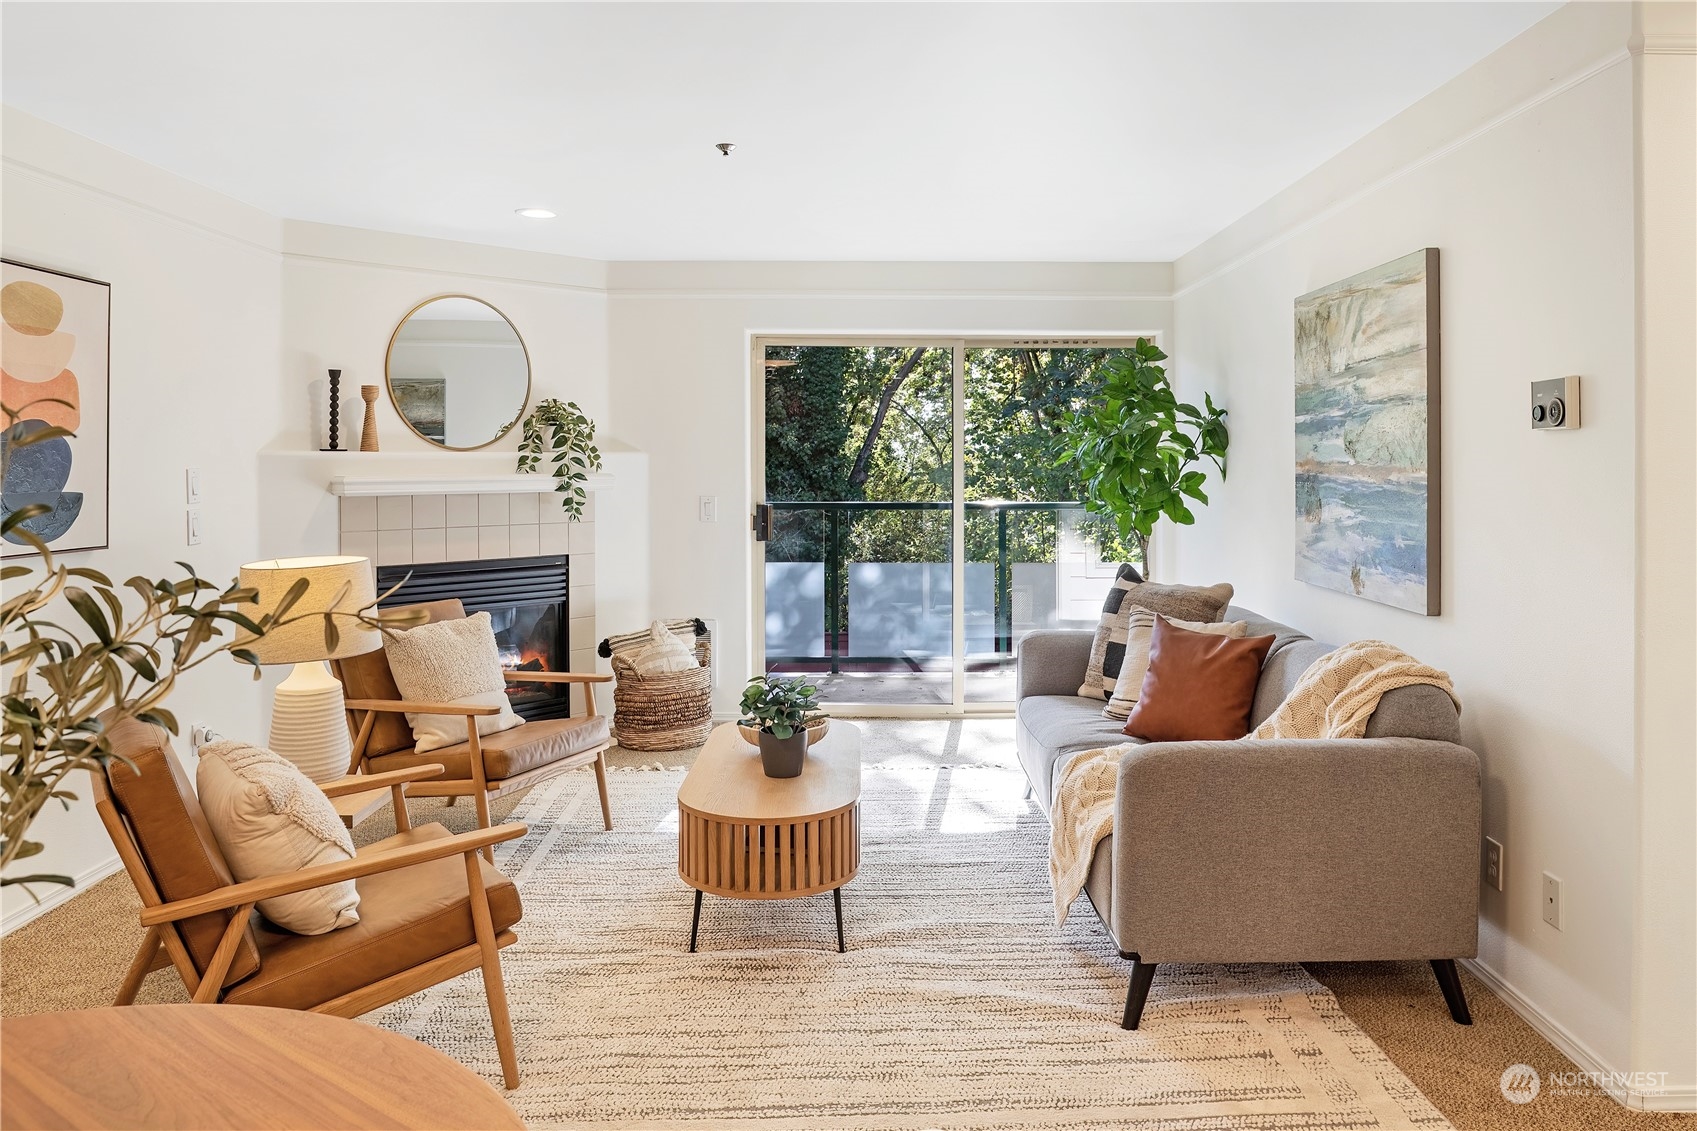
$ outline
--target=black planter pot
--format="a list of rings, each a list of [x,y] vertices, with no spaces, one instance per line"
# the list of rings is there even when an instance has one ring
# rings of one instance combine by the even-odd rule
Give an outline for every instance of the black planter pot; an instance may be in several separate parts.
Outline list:
[[[764,774],[773,778],[793,778],[799,776],[802,770],[807,744],[807,732],[803,730],[796,731],[790,738],[782,739],[770,732],[762,730],[759,734],[759,746]]]

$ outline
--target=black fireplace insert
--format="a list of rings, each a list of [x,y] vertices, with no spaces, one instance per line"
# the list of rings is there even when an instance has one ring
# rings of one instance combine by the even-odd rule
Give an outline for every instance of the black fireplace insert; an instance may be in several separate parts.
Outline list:
[[[504,668],[567,672],[569,654],[569,564],[567,556],[545,556],[377,567],[377,585],[380,595],[399,584],[400,588],[379,602],[379,608],[452,598],[460,599],[468,614],[489,611]],[[515,712],[527,720],[566,717],[571,714],[567,684],[509,683],[506,690]]]

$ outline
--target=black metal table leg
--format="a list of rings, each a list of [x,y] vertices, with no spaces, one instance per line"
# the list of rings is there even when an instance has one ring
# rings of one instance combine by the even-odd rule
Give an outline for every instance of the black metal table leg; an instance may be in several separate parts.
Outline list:
[[[697,936],[704,892],[697,888],[694,899],[694,910],[690,935],[689,952],[695,953],[697,948]]]
[[[843,915],[842,911],[841,888],[834,888],[832,892],[835,911],[839,948],[839,953],[844,953],[846,949],[844,937]]]

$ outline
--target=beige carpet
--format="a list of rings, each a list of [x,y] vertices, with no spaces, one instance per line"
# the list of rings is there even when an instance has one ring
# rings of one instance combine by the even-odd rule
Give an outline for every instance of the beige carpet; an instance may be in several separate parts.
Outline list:
[[[1330,989],[1343,1010],[1456,1126],[1468,1131],[1507,1129],[1624,1129],[1628,1131],[1697,1131],[1697,1117],[1626,1111],[1606,1096],[1542,1096],[1524,1107],[1504,1102],[1496,1086],[1503,1067],[1520,1062],[1544,1071],[1571,1071],[1574,1066],[1479,983],[1464,974],[1476,1024],[1465,1028],[1451,1024],[1425,962],[1314,965],[1307,970]],[[142,934],[136,918],[139,899],[120,873],[0,941],[0,1014],[107,1005]],[[952,721],[861,721],[867,760],[923,767],[945,764],[978,764],[1012,768],[1011,724],[1004,720]],[[709,904],[705,918],[709,933],[736,929],[736,936],[707,933],[715,948],[751,937],[760,926],[755,905]],[[688,922],[688,895],[678,887],[648,911],[661,917],[654,949],[683,948]],[[795,905],[795,945],[825,949],[832,940],[828,903],[822,900]],[[1109,1025],[1123,993],[1123,963],[1101,957],[1109,970],[1084,1014]],[[564,1010],[587,1008],[605,991],[586,985],[561,967],[548,976],[559,984]],[[413,802],[414,821],[439,820],[460,831],[472,826],[471,806],[444,809],[436,800]],[[866,926],[860,893],[873,877],[869,870],[848,889],[846,907],[851,946],[860,947]],[[688,766],[694,751],[658,754],[614,750],[614,766]],[[179,979],[168,969],[150,976],[141,993],[141,1001],[186,1001]],[[570,822],[576,844],[603,838],[592,804]],[[624,797],[641,775],[620,773],[613,781],[615,812],[625,829]],[[714,1051],[686,1071],[688,1079],[711,1082],[721,1069]],[[388,823],[380,814],[355,833],[363,843],[385,834]],[[521,931],[527,940],[537,932],[539,893],[526,890],[531,915]],[[472,1033],[485,1033],[481,1003],[465,1019]],[[499,820],[525,799],[510,797],[494,805]],[[521,1043],[522,1067],[548,1051]],[[1051,1126],[1046,1112],[1031,1112],[1027,1126]],[[634,1037],[623,1033],[612,1041],[613,1053]],[[492,1046],[475,1062],[489,1071]],[[908,1050],[897,1046],[889,1058],[900,1063]],[[1257,1126],[1254,1122],[1225,1119],[1223,1126]],[[1138,1071],[1136,1061],[1124,1061],[1123,1070]],[[475,974],[460,980],[475,991]],[[1074,919],[1086,927],[1091,917],[1086,913]],[[643,1019],[643,1027],[671,1022]],[[685,1002],[684,1015],[699,1011]]]
[[[1085,914],[1058,931],[1048,909],[1043,820],[1023,797],[1023,777],[1007,768],[868,768],[863,781],[863,863],[844,900],[850,951],[836,953],[830,898],[758,903],[707,900],[699,954],[685,951],[692,898],[675,873],[675,800],[680,770],[617,775],[618,830],[603,834],[585,819],[596,804],[590,779],[572,774],[538,789],[513,813],[534,831],[498,853],[497,863],[520,884],[526,910],[518,944],[504,952],[525,1085],[509,1099],[532,1127],[760,1128],[1439,1128],[1449,1124],[1300,966],[1163,967],[1140,1032],[1126,1033],[1116,1023],[1126,967]],[[422,993],[372,1016],[373,1021],[424,1040],[488,1075],[496,1075],[493,1042],[466,1021],[482,1008],[476,980],[464,979]]]

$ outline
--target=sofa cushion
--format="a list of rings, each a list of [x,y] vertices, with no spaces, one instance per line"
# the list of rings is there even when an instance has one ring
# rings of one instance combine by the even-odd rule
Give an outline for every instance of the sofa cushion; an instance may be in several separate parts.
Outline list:
[[[532,720],[518,727],[480,738],[486,781],[496,782],[547,766],[563,759],[595,749],[610,740],[609,718],[601,714],[561,719]],[[378,773],[436,763],[445,767],[441,780],[461,780],[472,778],[469,742],[420,754],[411,749],[370,759],[371,772]]]
[[[1021,699],[1016,709],[1016,746],[1021,763],[1033,785],[1044,811],[1048,812],[1053,794],[1056,764],[1082,751],[1134,742],[1121,733],[1121,723],[1101,716],[1101,701],[1074,696],[1034,696]]]
[[[323,935],[303,936],[268,928],[259,931],[261,965],[259,973],[225,995],[225,1003],[308,1009],[476,942],[463,856],[455,856],[359,879],[360,922]],[[495,931],[499,932],[518,922],[523,912],[514,882],[478,859]],[[360,856],[448,837],[448,829],[431,823],[360,849]]]
[[[1232,586],[1224,583],[1203,587],[1142,581],[1133,566],[1122,566],[1104,601],[1102,613],[1078,695],[1106,701],[1111,697],[1126,649],[1129,619],[1135,607],[1170,617],[1207,622],[1219,621],[1233,594]]]
[[[1422,683],[1394,689],[1383,695],[1368,722],[1364,736],[1368,738],[1401,737],[1461,743],[1461,731],[1457,709],[1449,694],[1439,687]]]
[[[1125,734],[1155,741],[1234,740],[1247,734],[1261,668],[1275,637],[1265,636],[1235,639],[1182,629],[1157,616],[1150,646],[1149,665],[1137,702],[1125,726]]]
[[[1227,608],[1220,619],[1230,621],[1240,620],[1246,622],[1247,626],[1245,635],[1249,637],[1271,635],[1276,638],[1269,654],[1276,654],[1290,644],[1309,639],[1306,633],[1248,609],[1234,605]]]
[[[1109,703],[1103,710],[1104,717],[1125,722],[1140,696],[1142,683],[1148,669],[1156,614],[1137,607],[1133,611],[1128,623],[1126,648],[1123,661]],[[1247,635],[1248,622],[1244,621],[1225,621],[1211,623],[1169,619],[1169,623],[1185,630],[1240,639]]]
[[[1365,737],[1406,737],[1459,743],[1461,739],[1459,715],[1449,695],[1435,686],[1415,685],[1395,689],[1385,694],[1367,725]],[[1257,727],[1273,714],[1312,663],[1334,650],[1334,645],[1298,636],[1281,646],[1276,641],[1274,650],[1263,667],[1251,719],[1251,728]],[[1257,627],[1252,622],[1250,631],[1253,635]]]
[[[1302,675],[1314,661],[1332,651],[1334,646],[1303,637],[1286,642],[1282,648],[1275,639],[1275,647],[1263,665],[1260,681],[1257,687],[1250,723],[1252,730],[1271,716],[1292,690]]]

